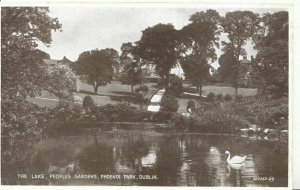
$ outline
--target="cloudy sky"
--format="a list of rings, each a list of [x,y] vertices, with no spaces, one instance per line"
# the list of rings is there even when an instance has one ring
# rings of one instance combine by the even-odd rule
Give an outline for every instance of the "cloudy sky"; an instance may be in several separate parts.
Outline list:
[[[50,8],[50,15],[53,17],[57,17],[62,25],[62,32],[53,32],[52,36],[53,40],[51,47],[47,48],[42,45],[39,48],[49,53],[52,59],[62,59],[64,55],[71,60],[76,61],[80,53],[87,50],[109,48],[113,48],[120,52],[121,45],[125,42],[134,42],[139,40],[144,29],[159,23],[170,23],[174,25],[176,29],[180,29],[189,23],[189,17],[194,13],[198,11],[205,11],[207,8],[184,7],[186,8],[174,7],[144,7],[131,6],[133,7],[117,6],[96,7],[94,6],[55,6]],[[260,14],[266,12],[270,12],[270,13],[278,11],[280,9],[247,9]],[[251,55],[257,54],[250,42],[246,46],[249,60]],[[239,10],[237,9],[216,9],[222,17],[229,11]],[[217,51],[218,58],[221,55],[222,51],[218,50]],[[226,35],[221,36],[221,40],[226,40]],[[217,60],[213,65],[217,67],[218,65]]]

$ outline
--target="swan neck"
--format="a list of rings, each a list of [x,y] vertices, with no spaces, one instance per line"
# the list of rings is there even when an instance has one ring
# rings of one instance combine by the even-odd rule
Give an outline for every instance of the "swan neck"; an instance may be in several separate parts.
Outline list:
[[[228,153],[227,162],[228,164],[230,160],[230,153]]]

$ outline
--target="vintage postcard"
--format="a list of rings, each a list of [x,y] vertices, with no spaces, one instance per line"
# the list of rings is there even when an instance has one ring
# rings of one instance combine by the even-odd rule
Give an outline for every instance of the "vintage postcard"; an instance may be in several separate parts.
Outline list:
[[[113,3],[91,3],[26,5],[1,4],[1,186],[15,185],[84,186],[184,186],[211,187],[291,187],[291,161],[289,145],[291,130],[289,111],[289,71],[292,67],[290,47],[291,31],[291,6],[282,4],[270,5],[266,4],[248,5],[229,4],[223,5],[196,3]]]

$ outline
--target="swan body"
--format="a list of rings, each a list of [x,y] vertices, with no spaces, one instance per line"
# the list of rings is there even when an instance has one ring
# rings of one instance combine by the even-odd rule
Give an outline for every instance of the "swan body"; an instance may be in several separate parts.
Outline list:
[[[246,156],[242,157],[240,156],[235,156],[231,158],[230,157],[230,152],[228,151],[226,151],[225,154],[228,154],[227,161],[228,164],[240,164],[244,163],[244,162],[246,158]]]

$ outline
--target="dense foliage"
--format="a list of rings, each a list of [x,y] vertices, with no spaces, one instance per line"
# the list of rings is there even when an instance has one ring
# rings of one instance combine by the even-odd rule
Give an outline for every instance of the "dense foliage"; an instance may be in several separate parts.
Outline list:
[[[170,75],[169,78],[169,82],[167,87],[166,88],[166,92],[167,94],[172,96],[179,97],[183,94],[183,83],[182,79],[177,76],[178,75]]]
[[[177,110],[179,106],[177,101],[175,97],[170,95],[164,95],[161,100],[161,106],[160,110],[162,111],[171,112],[177,112]]]
[[[262,93],[270,95],[277,98],[277,97],[288,96],[288,72],[289,68],[288,37],[289,32],[288,17],[288,12],[282,11],[271,14],[265,14],[261,19],[262,23],[259,28],[255,39],[256,45],[258,52],[255,63],[256,78]]]
[[[48,68],[44,63],[42,59],[46,58],[44,53],[37,49],[38,43],[42,43],[49,46],[51,42],[51,32],[61,29],[61,25],[56,18],[52,18],[48,15],[49,11],[48,8],[34,7],[3,7],[1,10],[1,121],[2,135],[19,135],[32,133],[36,133],[40,131],[40,116],[45,110],[38,107],[26,101],[27,97],[33,97],[41,93],[42,89],[55,89],[55,92],[69,91],[63,84],[64,89],[60,89],[61,85],[48,82],[53,79],[49,75]],[[60,81],[66,80],[62,74]]]
[[[74,68],[77,73],[77,74],[81,75],[83,79],[87,81],[88,84],[92,85],[94,89],[94,93],[96,94],[99,86],[103,86],[106,85],[112,81],[114,71],[113,70],[113,65],[117,64],[119,56],[117,51],[116,50],[107,48],[108,49],[97,50],[99,49],[84,52],[80,54],[78,59],[75,64]]]

